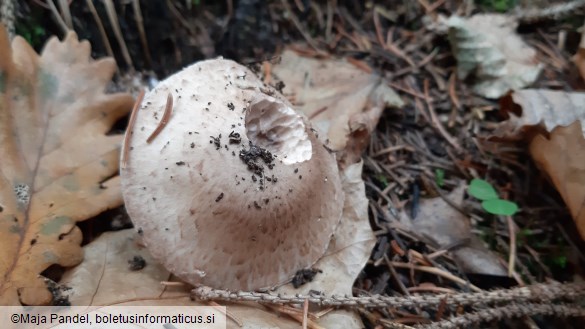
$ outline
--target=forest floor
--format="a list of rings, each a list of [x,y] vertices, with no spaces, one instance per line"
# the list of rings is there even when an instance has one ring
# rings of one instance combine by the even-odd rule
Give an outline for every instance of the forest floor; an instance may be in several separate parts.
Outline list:
[[[383,76],[407,104],[399,111],[385,111],[364,154],[364,179],[370,204],[370,221],[378,240],[370,261],[354,285],[355,293],[405,295],[420,289],[466,291],[470,288],[439,275],[393,266],[399,261],[409,262],[414,254],[425,255],[454,250],[470,241],[463,239],[442,250],[392,225],[388,214],[400,210],[416,218],[424,199],[448,195],[460,182],[480,178],[491,183],[502,198],[513,201],[521,210],[510,219],[489,214],[481,208],[480,201],[467,196],[461,210],[471,221],[471,230],[507,267],[510,256],[515,259],[510,276],[467,273],[449,256],[427,257],[428,265],[449,273],[481,289],[494,289],[552,281],[566,282],[584,274],[585,248],[569,212],[559,194],[533,162],[524,141],[494,143],[487,139],[506,116],[500,112],[500,102],[473,95],[468,81],[457,80],[455,58],[446,35],[428,28],[439,15],[503,12],[519,17],[517,33],[537,51],[537,58],[544,64],[543,71],[532,87],[566,91],[582,91],[585,86],[570,57],[578,50],[584,7],[559,16],[531,17],[521,1],[473,1],[442,0],[432,1],[360,1],[344,0],[322,1],[262,1],[258,0],[222,1],[141,1],[141,17],[136,16],[132,1],[116,1],[115,11],[123,42],[119,42],[105,6],[100,2],[95,8],[109,37],[106,44],[88,2],[77,0],[69,4],[71,21],[80,38],[90,40],[94,58],[113,55],[118,63],[117,88],[127,89],[129,81],[140,78],[145,83],[161,80],[185,66],[202,59],[222,56],[246,63],[276,63],[283,48],[293,46],[306,56],[346,58]],[[50,35],[63,36],[63,30],[44,1],[23,1],[17,8],[16,34],[24,36],[38,51]],[[390,309],[375,311],[363,309],[361,314],[368,328],[386,327],[384,318],[406,325],[420,322],[424,317],[441,318],[441,309],[432,314],[410,313]],[[536,325],[542,328],[579,326],[568,320],[537,317],[500,324],[516,328]],[[81,224],[86,243],[106,228],[93,220]],[[555,5],[554,1],[524,1],[537,9]],[[124,213],[122,209],[99,216],[105,218]],[[437,128],[436,120],[443,121],[446,131]]]

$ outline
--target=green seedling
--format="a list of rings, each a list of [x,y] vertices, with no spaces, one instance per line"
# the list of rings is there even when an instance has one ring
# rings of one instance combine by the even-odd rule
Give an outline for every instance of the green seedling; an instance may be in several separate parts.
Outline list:
[[[557,265],[563,269],[565,269],[568,261],[566,256],[558,256],[554,258],[553,257],[553,262]]]
[[[377,180],[383,184],[383,188],[385,188],[387,187],[389,183],[387,177],[381,174],[375,176]]]
[[[444,183],[444,179],[445,173],[443,169],[435,169],[435,178],[436,182],[439,187],[443,187]]]
[[[482,208],[489,213],[496,215],[512,216],[518,211],[518,207],[516,203],[506,200],[500,199],[494,187],[488,182],[482,179],[472,179],[468,188],[468,193],[474,197],[482,201]]]

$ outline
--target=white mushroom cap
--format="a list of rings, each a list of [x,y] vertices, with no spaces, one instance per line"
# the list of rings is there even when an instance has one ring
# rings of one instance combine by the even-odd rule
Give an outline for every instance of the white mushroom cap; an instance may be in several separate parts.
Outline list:
[[[217,59],[197,63],[166,79],[145,96],[132,129],[127,162],[121,173],[123,194],[127,210],[153,256],[175,275],[194,285],[201,284],[223,289],[250,290],[273,286],[291,278],[298,270],[312,266],[324,253],[341,218],[344,198],[335,159],[318,139],[305,117],[295,111],[287,100],[275,90],[265,85],[247,68],[229,60]],[[147,139],[161,121],[168,93],[173,94],[174,106],[167,124],[149,144]]]

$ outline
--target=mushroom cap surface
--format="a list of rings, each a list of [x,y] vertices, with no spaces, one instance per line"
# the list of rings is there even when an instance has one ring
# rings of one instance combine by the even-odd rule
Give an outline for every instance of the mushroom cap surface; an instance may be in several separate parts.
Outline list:
[[[127,211],[150,253],[176,276],[193,285],[201,284],[221,289],[251,290],[269,287],[288,281],[300,269],[311,267],[324,253],[341,218],[344,198],[335,158],[323,145],[305,117],[293,109],[291,105],[279,92],[264,84],[248,68],[229,60],[215,59],[196,63],[169,77],[146,95],[136,114],[136,123],[126,132],[131,134],[127,164],[121,168],[122,191]],[[146,141],[162,119],[169,92],[173,96],[174,104],[168,123],[150,143]]]

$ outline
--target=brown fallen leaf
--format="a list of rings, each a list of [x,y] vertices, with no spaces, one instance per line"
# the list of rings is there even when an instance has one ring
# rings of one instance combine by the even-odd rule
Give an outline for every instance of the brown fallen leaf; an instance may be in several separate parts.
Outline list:
[[[530,144],[529,149],[531,155],[539,167],[547,174],[567,205],[581,235],[585,240],[585,124],[585,93],[570,93],[558,91],[538,90],[521,90],[503,99],[502,110],[510,114],[510,119],[502,124],[496,133],[501,136],[512,137],[518,136],[527,138]],[[521,109],[521,116],[515,115],[518,105]]]
[[[457,61],[457,73],[459,79],[466,79],[472,75],[474,79],[472,87],[475,93],[488,98],[498,98],[511,90],[517,90],[532,84],[538,76],[542,68],[541,64],[537,63],[535,50],[525,44],[515,31],[518,23],[514,17],[500,14],[481,14],[466,18],[455,16],[450,17],[447,22],[449,29],[449,39]]]
[[[375,127],[385,107],[401,107],[403,103],[399,96],[387,85],[383,78],[378,75],[365,72],[347,61],[331,59],[316,59],[299,56],[293,51],[288,50],[283,53],[281,63],[271,68],[274,75],[285,82],[284,95],[292,97],[296,109],[304,113],[319,131],[321,139],[326,142],[328,147],[335,151],[345,150],[341,158],[348,158],[342,162],[349,164],[357,162],[361,156],[363,148],[369,139],[369,134]]]
[[[40,273],[51,265],[74,266],[82,261],[81,234],[76,223],[122,203],[117,177],[111,178],[117,173],[121,135],[105,136],[115,121],[128,112],[132,105],[132,96],[125,94],[107,95],[102,92],[115,71],[115,62],[111,59],[93,61],[90,57],[90,45],[86,42],[79,42],[75,33],[69,33],[62,43],[55,38],[49,41],[40,56],[19,36],[10,44],[4,28],[0,26],[0,153],[2,157],[0,161],[0,278],[0,305],[41,305],[51,303],[52,297]]]
[[[559,126],[552,131],[548,139],[541,135],[535,136],[530,143],[529,149],[532,156],[539,167],[547,174],[565,202],[577,227],[582,238],[585,239],[585,142],[582,124],[578,122],[575,122],[566,127]]]
[[[419,205],[419,213],[413,221],[407,216],[400,216],[401,222],[407,229],[421,238],[427,243],[443,248],[458,244],[462,246],[451,251],[453,257],[465,272],[469,273],[502,276],[506,276],[507,272],[495,254],[489,250],[479,238],[471,232],[471,226],[467,217],[454,208],[441,197],[422,200]],[[445,197],[455,204],[462,204],[466,184],[461,184]]]

